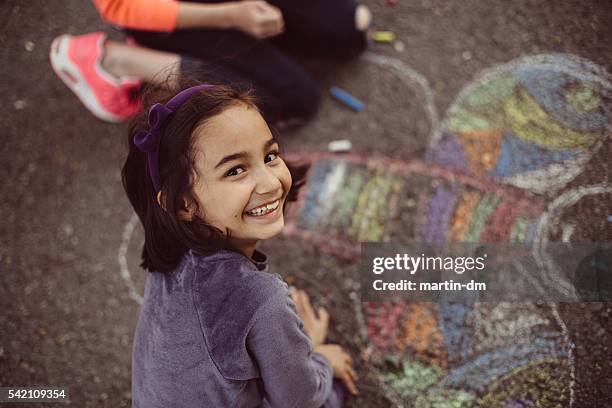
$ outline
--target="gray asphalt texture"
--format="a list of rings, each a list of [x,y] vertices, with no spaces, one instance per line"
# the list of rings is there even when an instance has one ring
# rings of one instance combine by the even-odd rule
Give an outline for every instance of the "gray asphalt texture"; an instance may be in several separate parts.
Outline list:
[[[66,385],[70,392],[70,405],[81,407],[125,407],[130,405],[130,369],[132,336],[139,310],[119,272],[118,253],[124,227],[133,214],[120,184],[120,169],[126,153],[124,126],[106,124],[95,119],[53,73],[46,57],[52,39],[61,33],[80,34],[98,30],[117,33],[101,21],[90,1],[4,1],[0,6],[0,83],[3,102],[0,106],[0,180],[0,386]],[[396,57],[429,79],[439,113],[445,111],[455,96],[479,70],[528,54],[560,52],[582,56],[612,71],[612,5],[609,1],[410,1],[402,0],[393,8],[381,0],[364,2],[374,11],[374,28],[394,31],[406,47],[402,53],[387,45],[373,45],[372,52]],[[366,112],[357,115],[327,97],[317,118],[302,129],[283,135],[289,149],[320,150],[332,139],[351,138],[356,150],[378,152],[400,157],[417,157],[425,148],[429,128],[421,98],[410,91],[396,92],[386,71],[363,61],[340,65],[312,64],[324,93],[332,83],[350,90],[367,104]],[[612,371],[609,366],[610,348],[611,304],[569,304],[561,308],[567,319],[571,337],[576,344],[577,407],[612,407]],[[290,276],[298,284],[314,291],[316,303],[328,305],[336,322],[331,338],[356,345],[357,330],[348,301],[331,290],[349,282],[348,271],[325,282],[324,271],[345,266],[312,248],[292,253],[292,262],[322,278],[317,287],[308,277]],[[391,403],[376,390],[367,372],[361,372],[362,396],[349,399],[348,406],[387,406]],[[139,239],[133,239],[128,249],[128,263],[138,289],[144,283],[144,273],[138,270]],[[272,259],[286,253],[289,244],[280,240],[264,245]]]

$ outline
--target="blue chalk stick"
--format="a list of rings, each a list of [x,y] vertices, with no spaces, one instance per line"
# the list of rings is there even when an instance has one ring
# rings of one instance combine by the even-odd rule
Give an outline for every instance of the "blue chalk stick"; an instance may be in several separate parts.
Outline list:
[[[608,215],[607,220],[609,221],[607,222],[612,222],[612,215]]]
[[[348,106],[354,110],[360,112],[364,110],[364,103],[359,100],[345,91],[335,86],[330,88],[330,94],[334,97]]]

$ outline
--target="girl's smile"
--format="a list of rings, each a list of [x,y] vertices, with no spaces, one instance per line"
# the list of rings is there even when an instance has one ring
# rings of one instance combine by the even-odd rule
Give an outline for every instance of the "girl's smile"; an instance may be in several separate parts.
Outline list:
[[[196,164],[197,175],[194,185],[194,193],[199,204],[200,216],[209,224],[230,234],[232,244],[248,255],[252,253],[258,240],[270,238],[280,233],[284,225],[283,206],[291,185],[291,176],[287,167],[278,152],[279,147],[277,142],[273,137],[266,123],[257,110],[242,104],[236,104],[211,119],[203,126],[198,127],[195,132]]]
[[[246,211],[245,212],[246,215],[252,217],[270,219],[269,215],[276,214],[280,213],[278,211],[282,197],[273,201],[254,208]]]

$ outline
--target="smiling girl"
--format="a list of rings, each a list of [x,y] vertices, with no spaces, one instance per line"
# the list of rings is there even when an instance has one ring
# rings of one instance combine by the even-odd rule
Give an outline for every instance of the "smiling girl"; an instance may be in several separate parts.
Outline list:
[[[289,289],[278,275],[267,272],[266,256],[256,249],[257,241],[278,235],[283,227],[285,203],[296,199],[298,190],[303,181],[304,169],[290,169],[279,154],[279,146],[251,97],[223,86],[196,85],[169,97],[162,97],[131,125],[129,135],[130,151],[122,172],[124,188],[144,227],[145,239],[141,265],[149,271],[144,300],[134,339],[132,370],[132,407],[333,407],[342,405],[342,387],[332,379],[337,376],[354,394],[356,376],[349,356],[339,345],[323,344],[327,328],[328,316],[325,310],[313,311],[305,292]]]

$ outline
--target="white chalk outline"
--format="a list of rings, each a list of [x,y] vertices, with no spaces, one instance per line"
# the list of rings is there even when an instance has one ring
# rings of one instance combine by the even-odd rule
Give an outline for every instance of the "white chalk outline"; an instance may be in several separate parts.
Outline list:
[[[575,397],[575,363],[574,352],[575,344],[570,339],[569,332],[565,323],[559,313],[556,302],[552,301],[549,296],[536,279],[531,276],[519,262],[515,264],[518,268],[520,273],[529,281],[546,300],[546,302],[551,309],[551,311],[557,323],[561,329],[561,333],[565,342],[568,346],[568,362],[570,369],[570,381],[569,385],[570,395],[570,402],[569,406],[570,408],[574,405]]]
[[[548,280],[547,284],[556,285],[566,296],[578,299],[574,286],[557,272],[559,268],[554,260],[551,256],[548,250],[549,238],[551,232],[551,228],[555,225],[559,225],[559,220],[564,209],[573,205],[585,196],[612,193],[612,184],[602,183],[594,185],[576,187],[565,192],[553,200],[548,206],[546,212],[544,212],[538,224],[534,238],[533,253],[539,267],[545,271],[544,277]]]
[[[435,103],[434,95],[426,77],[404,63],[399,59],[370,52],[365,52],[361,57],[362,60],[368,61],[384,67],[391,68],[394,73],[399,74],[398,77],[403,83],[411,88],[413,84],[417,84],[425,101],[425,110],[428,116],[430,123],[429,140],[435,135],[435,131],[440,127],[439,116]]]
[[[139,220],[138,216],[133,212],[129,220],[125,225],[123,230],[121,243],[118,252],[118,260],[120,267],[120,274],[127,286],[129,291],[129,295],[137,304],[141,305],[143,302],[143,298],[137,290],[134,284],[128,267],[127,258],[128,247],[136,225],[138,224]]]
[[[441,140],[443,131],[449,127],[450,114],[477,88],[501,75],[511,73],[519,68],[530,67],[571,75],[582,80],[598,83],[604,88],[612,91],[612,80],[610,74],[602,67],[584,58],[570,54],[560,53],[549,53],[523,56],[505,63],[492,66],[481,71],[456,96],[444,114],[444,119],[434,131],[430,140],[430,148],[432,148]],[[514,176],[500,179],[501,182],[512,184],[518,187],[540,193],[553,193],[558,191],[582,172],[586,163],[601,146],[612,128],[610,123],[599,140],[591,145],[589,149],[574,159],[556,167],[555,166],[527,174]],[[529,177],[533,173],[533,177]]]

